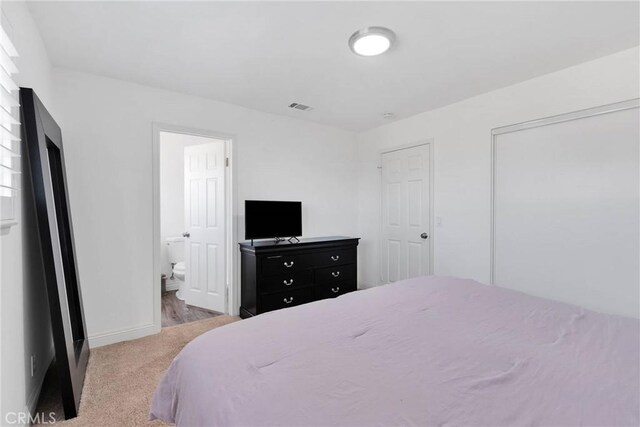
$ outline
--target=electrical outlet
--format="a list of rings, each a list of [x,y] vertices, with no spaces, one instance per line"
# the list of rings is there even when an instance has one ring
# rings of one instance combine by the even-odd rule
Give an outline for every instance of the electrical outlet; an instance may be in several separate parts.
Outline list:
[[[31,355],[31,377],[34,377],[36,372],[36,355],[35,353]]]

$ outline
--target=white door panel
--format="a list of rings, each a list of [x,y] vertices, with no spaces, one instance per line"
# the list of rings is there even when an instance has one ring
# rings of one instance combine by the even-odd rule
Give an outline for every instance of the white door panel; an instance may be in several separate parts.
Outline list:
[[[384,282],[393,282],[430,273],[430,247],[428,238],[420,237],[424,234],[430,236],[430,159],[429,144],[413,147],[382,154],[382,232],[383,236],[382,253],[382,277]]]
[[[225,312],[225,230],[224,218],[225,206],[224,184],[225,174],[225,148],[223,140],[210,143],[185,147],[185,210],[186,226],[189,237],[187,238],[185,255],[186,271],[184,296],[187,304],[219,312]]]

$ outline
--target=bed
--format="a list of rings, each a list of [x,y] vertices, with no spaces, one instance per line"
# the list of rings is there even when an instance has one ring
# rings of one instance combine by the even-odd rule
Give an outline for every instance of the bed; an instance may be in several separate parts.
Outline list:
[[[184,426],[341,426],[454,425],[477,426],[556,425],[640,426],[640,321],[634,319],[597,313],[573,306],[467,280],[432,276],[413,279],[266,314],[209,331],[188,344],[173,361],[155,393],[149,417]]]

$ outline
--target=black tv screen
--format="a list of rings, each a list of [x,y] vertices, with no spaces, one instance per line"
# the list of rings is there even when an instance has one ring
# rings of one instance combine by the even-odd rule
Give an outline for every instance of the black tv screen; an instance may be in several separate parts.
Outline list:
[[[302,236],[302,203],[298,201],[273,201],[245,200],[245,240],[281,237],[285,238]]]

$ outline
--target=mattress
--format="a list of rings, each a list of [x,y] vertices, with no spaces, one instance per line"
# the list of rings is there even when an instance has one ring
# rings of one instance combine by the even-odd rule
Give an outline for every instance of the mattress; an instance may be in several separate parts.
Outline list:
[[[412,425],[505,426],[528,425],[564,426],[585,425],[612,426],[640,426],[640,324],[637,319],[601,314],[584,309],[462,279],[430,276],[412,279],[262,315],[209,331],[189,343],[173,361],[153,396],[150,417],[183,426],[383,426]]]

